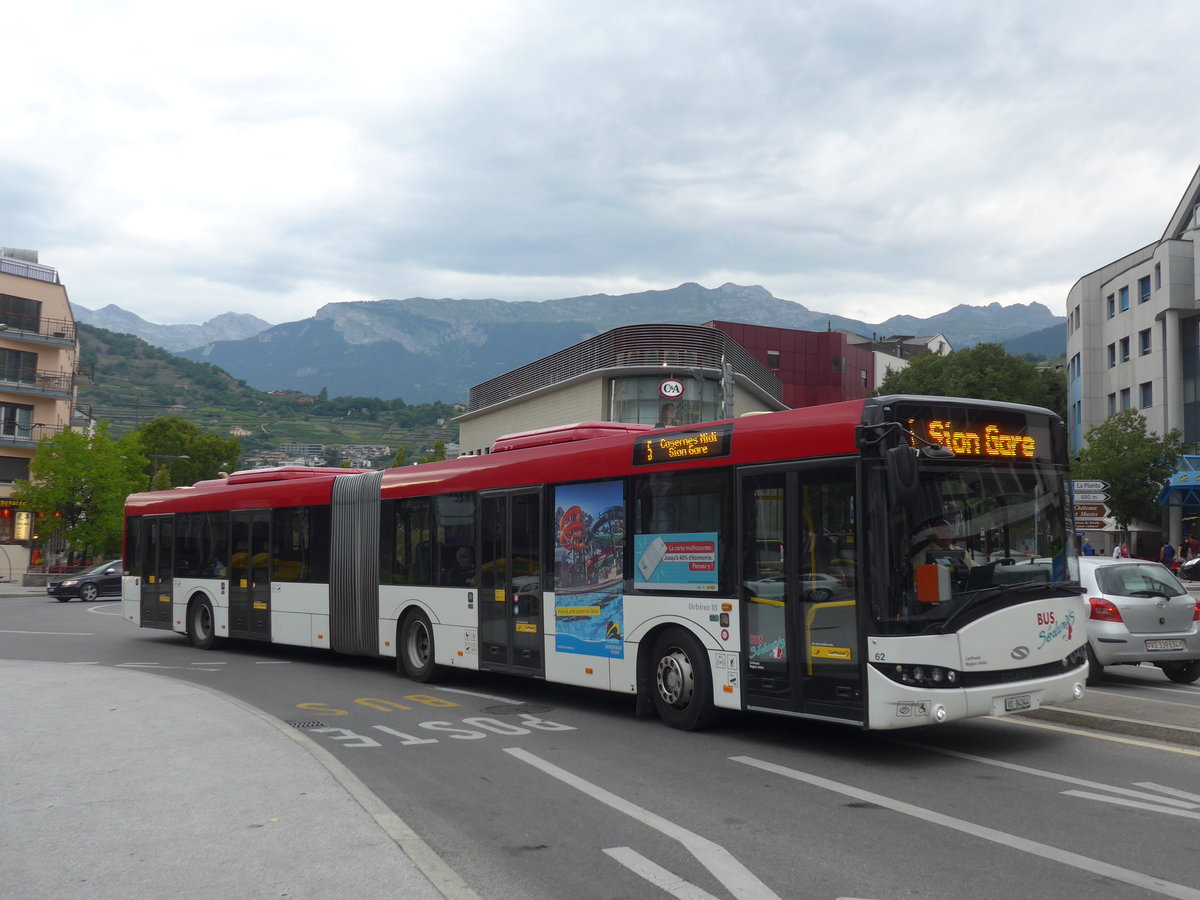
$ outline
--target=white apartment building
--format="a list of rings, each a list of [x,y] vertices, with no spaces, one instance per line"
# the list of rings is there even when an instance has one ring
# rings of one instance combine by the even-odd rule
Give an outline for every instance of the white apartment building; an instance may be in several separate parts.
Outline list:
[[[1072,453],[1084,448],[1086,431],[1117,411],[1134,408],[1144,416],[1149,430],[1160,435],[1179,427],[1187,443],[1200,444],[1200,263],[1194,244],[1200,229],[1200,168],[1196,170],[1161,238],[1080,278],[1067,297],[1068,442]],[[1198,513],[1173,502],[1168,504],[1170,540],[1177,544],[1181,537],[1181,515]]]

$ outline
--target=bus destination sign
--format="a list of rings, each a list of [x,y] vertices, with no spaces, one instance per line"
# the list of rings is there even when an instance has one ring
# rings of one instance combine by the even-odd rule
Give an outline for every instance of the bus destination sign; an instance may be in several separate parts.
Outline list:
[[[712,427],[639,436],[635,439],[632,462],[634,466],[653,465],[676,462],[700,461],[730,456],[731,450],[732,425],[721,425]]]
[[[1034,458],[1036,454],[1036,439],[1029,435],[1005,433],[1001,426],[994,423],[983,423],[969,429],[958,427],[950,420],[931,420],[925,424],[925,437],[950,449],[958,455],[973,456]]]

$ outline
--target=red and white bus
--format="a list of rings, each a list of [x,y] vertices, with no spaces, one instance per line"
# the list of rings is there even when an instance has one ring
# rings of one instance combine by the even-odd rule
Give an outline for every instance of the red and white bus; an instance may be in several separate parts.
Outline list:
[[[665,429],[614,423],[587,423],[503,437],[489,454],[376,472],[310,468],[248,470],[186,488],[132,495],[127,502],[123,615],[134,624],[177,631],[205,650],[227,639],[264,641],[396,659],[398,672],[423,683],[452,668],[517,674],[635,696],[637,709],[685,730],[704,726],[721,710],[756,710],[888,729],[1027,710],[1081,696],[1086,673],[1085,609],[1076,578],[1063,426],[1054,413],[1034,407],[958,399],[894,395]]]

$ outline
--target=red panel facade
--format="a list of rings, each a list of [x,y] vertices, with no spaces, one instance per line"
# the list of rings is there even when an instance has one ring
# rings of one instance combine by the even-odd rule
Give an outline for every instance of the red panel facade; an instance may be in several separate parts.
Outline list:
[[[866,398],[874,381],[874,357],[870,350],[849,343],[842,332],[809,332],[749,324],[714,321],[706,324],[730,337],[778,377],[782,386],[782,401],[791,407],[803,407]]]

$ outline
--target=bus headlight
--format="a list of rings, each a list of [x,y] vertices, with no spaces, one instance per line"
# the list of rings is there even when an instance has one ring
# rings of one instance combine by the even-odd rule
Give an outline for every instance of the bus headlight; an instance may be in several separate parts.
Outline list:
[[[879,670],[892,680],[905,685],[928,688],[958,688],[962,675],[952,668],[924,665],[896,664],[879,666]]]

